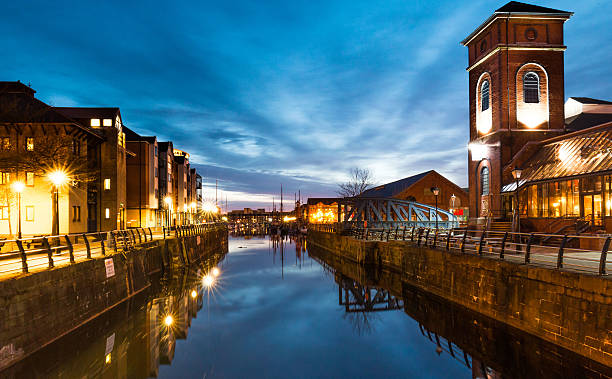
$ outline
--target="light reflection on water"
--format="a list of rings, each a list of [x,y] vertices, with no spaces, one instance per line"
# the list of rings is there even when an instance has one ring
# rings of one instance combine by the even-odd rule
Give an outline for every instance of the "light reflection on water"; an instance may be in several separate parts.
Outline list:
[[[528,359],[523,363],[512,348],[517,341],[539,349],[539,358],[548,363],[560,359],[572,362],[567,352],[551,351],[551,359],[546,353],[550,347],[452,305],[423,293],[402,283],[401,275],[342,262],[314,249],[308,253],[304,239],[271,240],[261,237],[230,239],[229,254],[212,257],[187,271],[160,278],[149,292],[126,302],[10,369],[7,377],[171,377],[175,378],[230,377],[441,377],[456,378],[536,375],[546,377],[561,372],[544,364],[534,368]],[[565,369],[572,374],[583,369],[580,359],[573,359],[578,362]],[[491,352],[491,346],[499,346],[499,351]]]

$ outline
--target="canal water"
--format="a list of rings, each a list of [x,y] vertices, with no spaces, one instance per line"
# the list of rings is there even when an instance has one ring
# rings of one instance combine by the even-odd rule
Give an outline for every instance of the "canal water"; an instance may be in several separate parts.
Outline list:
[[[230,238],[229,253],[212,256],[186,271],[169,273],[153,280],[152,287],[8,369],[0,377],[81,378],[87,377],[128,378],[158,377],[163,378],[313,378],[377,377],[410,378],[537,377],[608,377],[609,369],[519,331],[514,330],[423,292],[403,282],[399,274],[337,261],[331,254],[311,248],[308,252],[304,240],[272,241],[264,237]]]

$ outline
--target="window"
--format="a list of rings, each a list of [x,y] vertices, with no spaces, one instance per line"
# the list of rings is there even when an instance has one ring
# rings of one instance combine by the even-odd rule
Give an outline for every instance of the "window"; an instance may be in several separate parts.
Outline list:
[[[34,186],[34,173],[32,172],[26,172],[26,186]]]
[[[91,127],[100,127],[100,119],[91,119],[90,122]]]
[[[154,175],[157,179],[158,175],[158,170],[156,169],[154,169]]]
[[[26,140],[26,150],[29,151],[34,151],[34,138],[32,137],[27,137]]]
[[[11,145],[10,138],[6,137],[2,137],[4,138],[1,138],[2,150],[3,150],[7,151],[11,149]]]
[[[25,209],[25,220],[28,221],[34,221],[34,206],[26,206]]]
[[[7,206],[0,206],[0,220],[8,220],[9,218],[9,207]]]
[[[108,127],[112,126],[112,119],[103,119],[103,126]]]
[[[486,166],[481,169],[481,176],[480,174],[481,180],[481,195],[489,195],[489,170]]]
[[[154,154],[157,158],[158,154],[158,146],[155,146],[154,149]]]
[[[9,184],[10,182],[10,173],[6,172],[1,172],[0,175],[0,184]]]
[[[489,100],[490,94],[490,85],[488,80],[484,80],[481,86],[481,111],[485,111],[485,110],[489,109],[490,104]]]
[[[539,103],[539,79],[538,75],[534,72],[529,72],[524,75],[523,80],[523,99],[525,103]]]
[[[107,208],[105,210],[105,218],[108,219],[110,218],[110,210],[111,209]]]
[[[104,189],[106,190],[110,190],[111,186],[111,180],[109,178],[105,178],[107,179],[104,179]]]
[[[76,139],[75,138],[72,142],[72,150],[73,154],[79,156],[80,154],[80,141]]]
[[[72,221],[74,222],[78,222],[82,219],[81,218],[80,206],[74,206],[72,207],[73,211],[73,217]]]

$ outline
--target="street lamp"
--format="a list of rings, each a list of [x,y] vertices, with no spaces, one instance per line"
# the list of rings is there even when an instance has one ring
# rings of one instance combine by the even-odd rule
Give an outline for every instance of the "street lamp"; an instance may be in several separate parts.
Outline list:
[[[12,184],[13,190],[17,193],[18,199],[18,239],[22,238],[21,217],[21,194],[25,188],[25,184],[21,181],[17,181]]]
[[[434,186],[430,188],[431,192],[434,194],[435,198],[435,226],[437,232],[438,226],[438,213],[437,215],[438,209],[438,197],[440,190],[439,188]]]
[[[53,196],[53,210],[52,231],[52,235],[59,235],[59,188],[63,185],[68,181],[68,176],[64,171],[60,170],[54,170],[48,174],[48,178],[52,183],[54,187]]]
[[[517,233],[520,233],[520,217],[519,196],[519,181],[521,177],[522,171],[523,170],[515,166],[516,167],[512,170],[512,174],[516,181],[516,208],[515,208],[517,220]]]

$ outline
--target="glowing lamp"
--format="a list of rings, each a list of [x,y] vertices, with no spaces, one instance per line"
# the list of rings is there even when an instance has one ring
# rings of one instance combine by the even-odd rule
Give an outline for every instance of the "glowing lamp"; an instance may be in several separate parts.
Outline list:
[[[13,190],[17,193],[21,193],[24,189],[25,188],[25,184],[21,181],[15,181],[17,182],[13,182],[12,185]]]
[[[512,174],[514,178],[514,179],[519,180],[521,177],[522,173],[522,169],[516,167],[512,170]]]
[[[203,279],[203,285],[208,288],[212,287],[212,284],[213,286],[215,280],[213,276],[209,275],[206,275]]]
[[[169,206],[173,205],[172,204],[172,198],[170,196],[166,196],[164,199],[164,202]]]
[[[214,267],[211,272],[214,277],[218,277],[220,274],[220,270],[216,267]]]
[[[57,187],[59,187],[63,185],[68,181],[68,177],[66,173],[60,170],[51,171],[48,175],[49,180]]]
[[[441,190],[437,187],[432,187],[430,188],[431,192],[435,195],[433,196],[438,196],[440,191]]]
[[[168,327],[172,325],[174,321],[172,316],[171,315],[167,315],[164,319],[164,324]]]
[[[105,357],[105,362],[106,364],[110,364],[111,362],[111,353],[108,353]]]
[[[197,292],[196,290],[192,290],[191,292],[191,296],[192,298],[196,298],[197,296]]]

